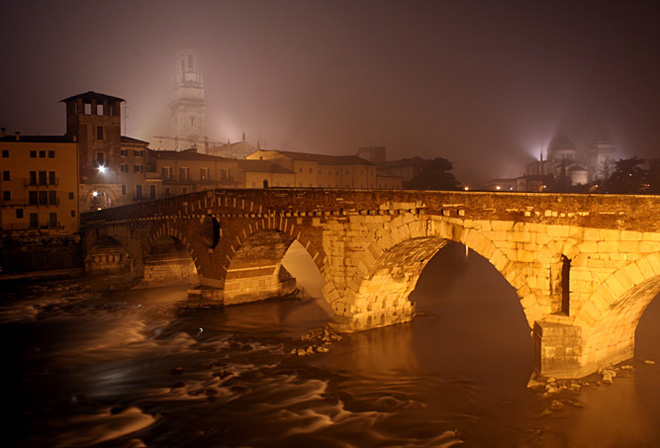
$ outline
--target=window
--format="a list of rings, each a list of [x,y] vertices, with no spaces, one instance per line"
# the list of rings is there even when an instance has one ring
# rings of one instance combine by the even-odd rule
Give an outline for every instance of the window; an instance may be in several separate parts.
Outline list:
[[[136,165],[138,164],[134,165],[134,173],[139,173],[143,172],[143,165]]]
[[[96,155],[96,161],[98,166],[104,166],[104,153],[100,152],[99,151]]]
[[[37,156],[37,151],[35,150],[31,150],[30,153],[30,158],[36,158]]]
[[[143,151],[134,150],[133,153],[134,157],[142,157],[143,155]]]
[[[39,158],[45,158],[46,156],[46,151],[44,150],[40,150],[39,153]]]
[[[39,205],[47,205],[48,203],[48,191],[39,191],[38,194],[39,201]]]
[[[182,190],[182,194],[187,194],[188,191],[187,187],[183,187]]]
[[[7,150],[2,150],[2,157],[4,158],[8,158],[9,156],[9,151]]]
[[[221,168],[221,180],[223,181],[230,180],[231,178],[231,173],[229,169],[227,169],[223,168],[222,170]]]
[[[179,180],[187,180],[189,177],[189,168],[182,167],[184,168],[179,168]]]
[[[136,185],[136,199],[142,199],[142,185]]]
[[[30,228],[38,228],[39,226],[38,213],[30,213],[29,220],[30,218]]]
[[[96,131],[96,136],[97,140],[103,140],[103,127],[101,126],[97,126]]]
[[[151,185],[149,186],[150,194],[150,199],[155,199],[156,197],[156,187],[155,185]]]
[[[164,196],[170,196],[171,192],[170,194],[170,189],[169,187],[165,187],[164,190]]]
[[[38,172],[39,178],[39,182],[37,182],[41,185],[46,185],[47,183],[47,172],[45,171],[40,171]]]
[[[208,180],[209,178],[208,172],[209,172],[208,168],[200,168],[200,180]]]
[[[10,181],[11,179],[10,175],[10,171],[3,171],[3,181]]]
[[[127,187],[126,185],[122,185],[121,188],[121,194],[125,196],[127,193]]]
[[[36,171],[30,171],[29,174],[29,181],[30,185],[36,185],[37,183],[37,175]]]
[[[121,150],[120,155],[123,156],[127,156],[127,152],[129,151],[126,150]]]
[[[71,217],[74,218],[75,218],[76,214],[76,211],[75,210],[71,210]]]
[[[123,172],[128,172],[128,164],[121,164],[120,167],[120,171]]]
[[[310,166],[309,171],[309,173],[312,174],[313,172],[313,170]]]
[[[6,201],[10,201],[11,199],[11,192],[9,191],[3,191],[3,200]]]
[[[19,219],[23,219],[24,215],[24,210],[22,209],[16,209],[16,218]]]
[[[55,174],[56,175],[55,171],[49,171],[48,174],[48,184],[51,185],[57,185],[56,178]]]
[[[55,151],[53,150],[49,150],[48,153],[48,158],[55,158]]]
[[[91,115],[92,111],[91,105],[90,103],[86,103],[85,105],[84,103],[84,114],[89,115]]]
[[[301,167],[299,167],[299,173],[302,173],[303,172],[303,168]]]
[[[164,179],[170,179],[172,175],[172,171],[171,167],[162,167],[161,171],[163,180]]]
[[[73,192],[69,192],[68,196],[70,200],[73,200],[74,198],[74,194]]]
[[[29,194],[29,203],[30,205],[34,205],[38,204],[38,195],[36,191],[30,191]]]
[[[57,218],[57,213],[49,213],[49,227],[52,228],[56,228],[58,227]]]
[[[97,115],[103,116],[104,114],[104,109],[103,104],[97,104]]]
[[[57,192],[55,191],[48,191],[48,201],[49,205],[57,205]]]

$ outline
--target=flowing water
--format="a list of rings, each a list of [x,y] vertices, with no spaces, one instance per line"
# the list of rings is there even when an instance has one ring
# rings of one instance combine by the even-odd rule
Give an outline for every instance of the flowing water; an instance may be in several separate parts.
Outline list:
[[[660,300],[654,301],[644,314],[637,333],[637,355],[630,370],[621,370],[612,385],[597,384],[598,377],[587,378],[578,392],[565,391],[549,397],[527,387],[533,361],[530,331],[512,288],[486,260],[453,244],[441,250],[427,266],[412,297],[419,313],[412,323],[322,340],[302,336],[330,321],[325,304],[313,299],[280,300],[218,309],[196,310],[185,308],[186,286],[133,290],[91,279],[82,279],[2,285],[0,308],[5,446],[38,447],[434,447],[466,446],[485,447],[660,447]],[[298,356],[310,346],[323,346],[330,351]],[[564,404],[563,409],[547,410],[557,398]]]

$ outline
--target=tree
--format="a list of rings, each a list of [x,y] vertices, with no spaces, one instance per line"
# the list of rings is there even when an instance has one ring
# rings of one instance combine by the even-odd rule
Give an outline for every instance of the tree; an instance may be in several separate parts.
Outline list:
[[[648,170],[646,171],[645,184],[645,188],[644,192],[651,194],[660,194],[660,158],[654,158],[648,160]]]
[[[422,168],[421,172],[412,179],[404,184],[404,188],[408,189],[431,190],[457,190],[460,185],[454,175],[450,172],[453,168],[453,163],[443,158],[439,157],[428,161],[426,165]]]
[[[615,164],[614,169],[610,176],[603,182],[601,192],[608,193],[633,194],[643,192],[647,176],[647,172],[643,167],[646,161],[635,157],[627,159],[619,159]]]

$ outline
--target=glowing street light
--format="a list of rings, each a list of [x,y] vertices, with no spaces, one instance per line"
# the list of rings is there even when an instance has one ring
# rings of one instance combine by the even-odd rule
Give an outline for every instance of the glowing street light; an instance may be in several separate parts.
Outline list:
[[[98,165],[98,170],[100,174],[104,174],[105,173],[107,169],[104,165],[100,165],[99,167]]]
[[[467,186],[465,186],[464,189],[465,191],[469,191],[469,187]]]
[[[97,197],[98,196],[98,192],[96,191],[95,190],[92,194],[93,197]]]
[[[502,189],[501,188],[498,184],[496,187],[496,191],[497,189],[498,191]]]

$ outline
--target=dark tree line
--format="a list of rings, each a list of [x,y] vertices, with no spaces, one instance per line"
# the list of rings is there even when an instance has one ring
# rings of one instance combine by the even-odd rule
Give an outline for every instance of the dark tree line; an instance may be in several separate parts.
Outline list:
[[[450,172],[453,168],[453,164],[446,159],[439,157],[427,161],[421,172],[409,181],[404,183],[403,187],[406,189],[423,190],[459,190],[460,184],[453,174]]]
[[[628,194],[660,194],[660,158],[655,158],[647,160],[636,157],[626,159],[620,159],[616,162],[612,173],[606,178],[594,185],[592,190],[601,193]]]

